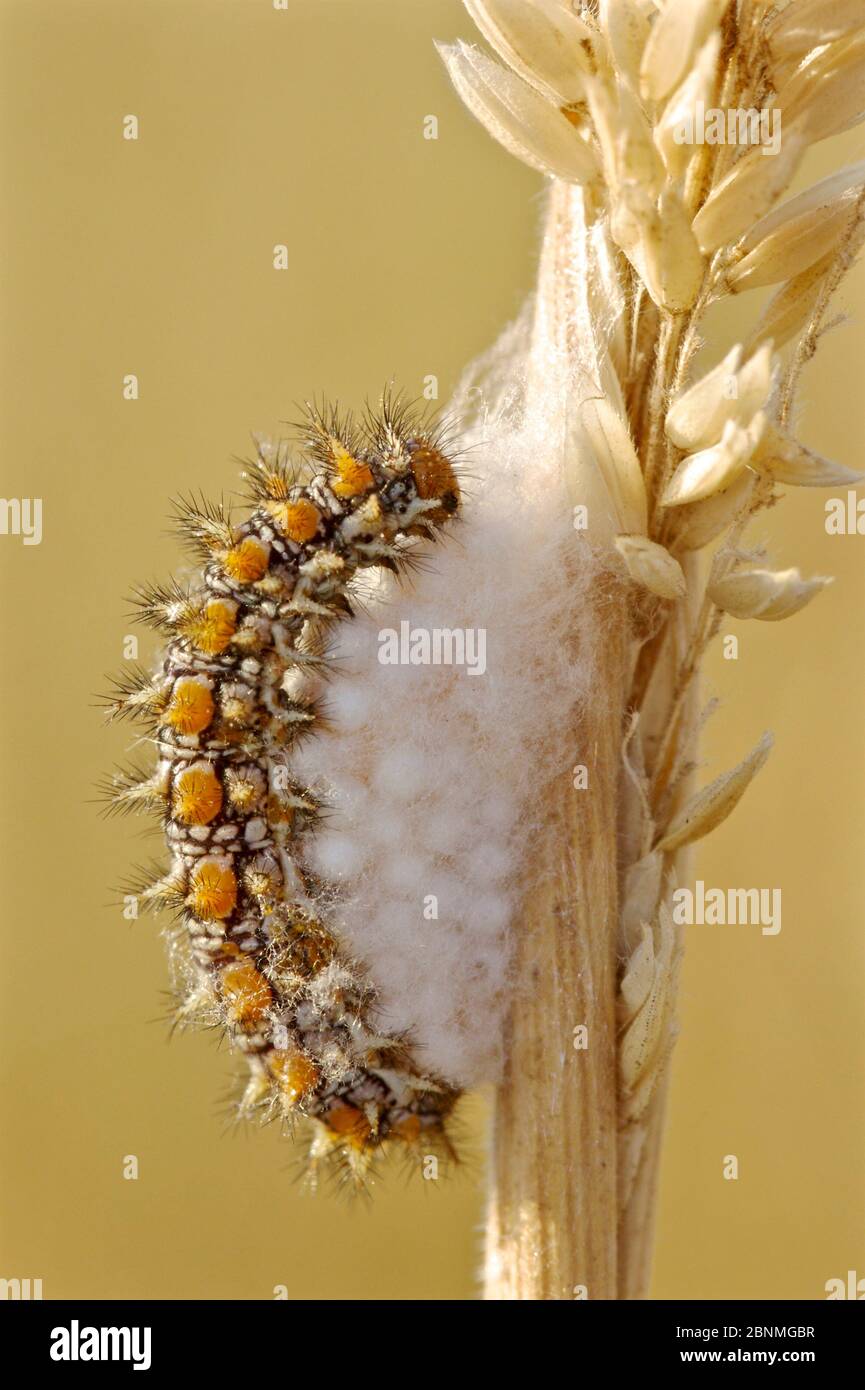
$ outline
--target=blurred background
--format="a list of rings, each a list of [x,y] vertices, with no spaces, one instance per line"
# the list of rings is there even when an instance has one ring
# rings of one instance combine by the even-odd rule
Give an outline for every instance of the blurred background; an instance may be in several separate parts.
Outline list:
[[[443,403],[465,364],[492,341],[532,287],[542,181],[491,143],[450,91],[431,39],[472,35],[457,0],[291,0],[286,11],[260,0],[0,0],[2,431],[2,496],[43,498],[43,541],[38,547],[0,536],[4,596],[0,723],[3,915],[0,1277],[42,1278],[45,1298],[266,1299],[282,1284],[291,1299],[472,1299],[478,1295],[486,1100],[466,1105],[470,1160],[453,1182],[390,1174],[369,1203],[304,1193],[276,1130],[234,1132],[226,1114],[234,1063],[205,1036],[167,1037],[164,951],[153,919],[127,923],[109,898],[131,864],[160,851],[136,821],[99,821],[92,785],[132,741],[123,729],[104,733],[92,695],[121,663],[130,585],[172,573],[179,550],[167,533],[168,498],[181,491],[231,492],[251,431],[276,431],[304,396],[325,392],[355,406],[392,376],[416,395],[434,374]],[[701,848],[695,872],[709,885],[782,887],[783,931],[769,938],[754,928],[689,929],[652,1294],[659,1298],[823,1298],[826,1279],[865,1269],[863,1218],[865,1007],[863,1000],[863,537],[825,535],[822,492],[793,491],[752,536],[769,542],[777,563],[835,575],[838,582],[790,624],[739,626],[739,661],[712,661],[704,687],[723,701],[705,736],[706,777],[738,761],[767,727],[778,736],[772,759],[735,815]],[[840,298],[853,320],[829,336],[805,378],[800,433],[810,445],[854,468],[862,465],[865,281],[860,267]],[[811,152],[801,183],[862,154],[856,130]],[[739,1157],[739,1181],[721,1176],[727,1154]],[[139,1180],[123,1179],[124,1156],[138,1157]],[[140,121],[138,141],[122,139],[126,115]],[[138,376],[139,399],[123,399],[123,378]],[[274,245],[287,247],[287,269],[273,269]],[[423,138],[428,115],[438,117],[438,139]],[[142,659],[155,648],[141,629]]]

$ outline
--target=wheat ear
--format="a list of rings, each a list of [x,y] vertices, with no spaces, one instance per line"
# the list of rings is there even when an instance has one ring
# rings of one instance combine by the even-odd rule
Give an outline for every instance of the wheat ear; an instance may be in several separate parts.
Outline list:
[[[451,78],[465,104],[503,146],[550,179],[531,363],[538,380],[569,362],[576,387],[569,409],[571,491],[576,505],[586,501],[586,531],[610,568],[593,597],[605,653],[598,696],[576,732],[590,764],[590,791],[569,788],[550,800],[540,880],[520,918],[517,949],[518,989],[508,1028],[506,1070],[497,1096],[486,1292],[493,1299],[635,1298],[646,1297],[667,1069],[675,1035],[676,978],[683,943],[669,907],[687,848],[728,816],[769,754],[767,734],[735,769],[694,788],[699,666],[725,615],[764,621],[790,617],[818,594],[827,580],[764,567],[741,547],[746,524],[778,499],[777,485],[820,486],[857,481],[858,476],[802,447],[790,430],[796,387],[824,329],[827,304],[862,243],[865,165],[840,170],[798,196],[784,199],[806,149],[864,118],[865,19],[858,6],[815,0],[772,5],[761,0],[573,0],[464,0],[496,58],[465,42],[440,48]],[[699,361],[702,320],[711,303],[742,294],[742,338],[710,372]],[[713,143],[686,138],[700,110],[766,115],[760,138]],[[759,318],[749,311],[748,289],[778,286]],[[762,146],[770,129],[781,134],[771,158]],[[569,1035],[582,1027],[589,1046],[575,1051]]]

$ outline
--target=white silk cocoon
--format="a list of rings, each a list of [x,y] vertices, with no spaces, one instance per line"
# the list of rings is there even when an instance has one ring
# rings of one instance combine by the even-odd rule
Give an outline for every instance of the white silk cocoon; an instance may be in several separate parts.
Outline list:
[[[532,883],[533,845],[542,825],[547,787],[587,757],[576,731],[581,703],[594,697],[595,619],[585,597],[603,562],[574,526],[573,475],[567,476],[566,455],[574,446],[563,403],[573,404],[573,364],[548,352],[539,376],[529,311],[465,379],[451,408],[463,457],[463,516],[438,545],[425,548],[429,569],[401,584],[388,576],[365,598],[356,619],[342,624],[332,648],[336,672],[323,691],[333,730],[309,741],[294,758],[297,771],[333,808],[306,851],[309,866],[341,890],[327,915],[348,948],[367,968],[380,997],[382,1027],[409,1035],[421,1066],[463,1087],[497,1077],[512,933],[520,930],[520,904]],[[465,665],[381,663],[382,633],[402,625],[433,635],[436,629],[476,634],[467,641],[478,673]],[[485,633],[485,671],[480,671],[478,633]]]

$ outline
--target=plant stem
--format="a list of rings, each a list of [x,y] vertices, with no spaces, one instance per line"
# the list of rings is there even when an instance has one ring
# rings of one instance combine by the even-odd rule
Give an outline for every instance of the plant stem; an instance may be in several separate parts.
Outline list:
[[[506,1035],[506,1070],[497,1091],[487,1249],[487,1298],[516,1300],[617,1299],[617,1063],[616,1059],[617,801],[626,682],[624,612],[607,599],[604,605],[605,644],[598,679],[599,694],[578,730],[578,746],[590,771],[587,790],[574,790],[569,759],[550,797],[544,840],[531,876],[536,885],[518,922],[516,989]],[[585,1026],[585,1048],[574,1031]]]
[[[620,1096],[617,1045],[617,1003],[620,965],[619,888],[625,867],[646,852],[651,820],[634,837],[640,790],[624,773],[623,748],[626,725],[640,709],[639,736],[644,758],[662,745],[668,712],[675,713],[677,756],[669,772],[688,771],[696,736],[694,673],[687,669],[688,644],[698,621],[697,559],[685,556],[690,598],[674,623],[665,623],[638,656],[626,589],[607,573],[597,578],[582,620],[575,613],[575,640],[591,642],[592,692],[547,800],[544,830],[534,861],[527,866],[528,890],[516,930],[513,997],[506,1031],[504,1073],[496,1095],[486,1264],[486,1298],[507,1300],[634,1299],[647,1296],[666,1089],[666,1055],[646,1111],[633,1114]],[[605,367],[590,298],[591,259],[580,190],[553,185],[541,261],[527,391],[546,392],[565,364],[565,399],[549,409],[567,416],[584,379],[601,382]],[[662,319],[653,371],[643,387],[652,400],[643,466],[661,477],[666,446],[659,423],[677,366],[681,377],[693,347],[693,326],[665,315]],[[588,788],[574,789],[571,768],[581,762],[588,768]],[[565,454],[582,487],[590,485],[578,459]]]
[[[587,658],[596,663],[594,693],[562,754],[562,769],[546,800],[544,832],[534,862],[526,867],[530,886],[517,926],[514,994],[506,1032],[504,1074],[497,1091],[487,1241],[486,1298],[532,1300],[617,1297],[617,1075],[616,1026],[618,895],[618,798],[626,694],[630,676],[627,617],[621,592],[605,578],[597,580],[586,627],[593,639]],[[590,361],[595,331],[591,309],[584,207],[580,190],[554,184],[550,199],[540,268],[529,387],[543,393],[553,371],[600,378],[601,364]],[[588,768],[588,788],[574,788],[572,768],[579,762]]]

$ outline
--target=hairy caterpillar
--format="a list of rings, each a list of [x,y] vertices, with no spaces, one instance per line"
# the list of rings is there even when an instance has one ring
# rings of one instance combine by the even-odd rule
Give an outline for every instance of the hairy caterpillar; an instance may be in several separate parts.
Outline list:
[[[388,395],[359,425],[330,408],[308,407],[298,459],[285,446],[263,447],[246,477],[251,513],[238,525],[224,506],[184,500],[176,508],[179,531],[203,566],[188,590],[177,582],[136,591],[136,615],[169,638],[161,669],[154,678],[144,670],[118,680],[106,703],[109,716],[143,720],[158,755],[155,771],[119,773],[103,790],[114,810],[151,809],[161,816],[172,861],[168,870],[129,885],[145,906],[175,912],[172,940],[183,985],[177,1019],[219,1028],[245,1056],[251,1073],[239,1106],[241,1113],[318,1120],[313,1157],[332,1156],[360,1172],[374,1152],[392,1141],[450,1149],[443,1127],[459,1092],[417,1066],[408,1040],[375,1028],[375,990],[326,925],[329,888],[304,866],[302,847],[324,810],[291,772],[291,750],[324,718],[309,682],[327,665],[326,632],[352,613],[351,596],[361,572],[377,565],[399,574],[410,563],[417,538],[434,538],[461,505],[456,466],[443,433]]]

